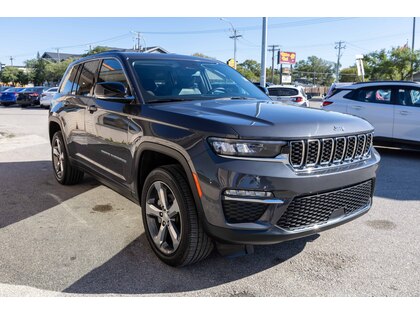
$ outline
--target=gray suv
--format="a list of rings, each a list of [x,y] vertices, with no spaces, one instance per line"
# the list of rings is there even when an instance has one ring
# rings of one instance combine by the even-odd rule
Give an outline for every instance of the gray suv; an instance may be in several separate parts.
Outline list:
[[[189,56],[112,52],[108,52],[83,58],[70,64],[54,97],[49,116],[49,130],[54,173],[58,182],[65,185],[76,184],[82,180],[84,172],[88,172],[102,182],[140,205],[146,235],[152,249],[161,260],[170,265],[181,266],[197,262],[209,255],[215,245],[223,254],[238,251],[249,252],[254,244],[271,244],[307,236],[349,221],[367,212],[371,206],[377,168],[380,157],[372,146],[373,128],[368,122],[353,116],[294,107],[279,106],[257,87],[234,70],[221,62]]]

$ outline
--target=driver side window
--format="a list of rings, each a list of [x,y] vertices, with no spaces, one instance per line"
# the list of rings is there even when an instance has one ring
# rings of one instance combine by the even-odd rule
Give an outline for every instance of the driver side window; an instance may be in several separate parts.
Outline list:
[[[131,93],[128,82],[125,76],[122,66],[118,60],[114,59],[104,59],[101,65],[97,83],[106,82],[118,82],[123,84],[126,90],[126,95],[131,95]]]

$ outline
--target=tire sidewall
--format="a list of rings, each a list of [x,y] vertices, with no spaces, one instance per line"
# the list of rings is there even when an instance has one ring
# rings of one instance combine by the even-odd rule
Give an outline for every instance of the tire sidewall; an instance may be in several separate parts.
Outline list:
[[[146,179],[143,188],[141,202],[142,216],[145,233],[149,243],[155,253],[161,260],[170,265],[176,266],[181,264],[185,260],[188,253],[188,248],[190,245],[190,241],[189,237],[191,229],[191,220],[187,209],[189,206],[184,194],[189,192],[182,193],[172,174],[171,173],[161,168],[159,168],[152,171]],[[178,248],[174,253],[167,255],[160,251],[156,246],[150,234],[148,227],[145,208],[146,202],[147,194],[152,184],[157,181],[161,181],[171,189],[177,200],[180,208],[181,228],[181,240]]]

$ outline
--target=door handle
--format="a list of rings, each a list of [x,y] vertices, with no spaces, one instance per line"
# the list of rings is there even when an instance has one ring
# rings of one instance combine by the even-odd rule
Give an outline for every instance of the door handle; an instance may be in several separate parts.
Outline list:
[[[353,109],[360,110],[364,107],[360,106],[355,105],[357,106],[352,106]]]
[[[97,111],[99,109],[94,105],[90,105],[89,107],[88,105],[88,110],[91,114]]]
[[[403,115],[407,115],[411,112],[404,110],[403,110],[399,112],[401,113],[399,114]]]

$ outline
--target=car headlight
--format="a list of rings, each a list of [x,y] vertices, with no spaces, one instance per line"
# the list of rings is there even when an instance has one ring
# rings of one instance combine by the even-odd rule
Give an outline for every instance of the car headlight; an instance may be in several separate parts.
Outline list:
[[[266,158],[273,158],[279,155],[281,152],[282,147],[286,145],[286,142],[282,141],[267,141],[245,140],[228,139],[216,138],[209,138],[208,140],[212,148],[216,153],[220,155],[233,156],[243,157]]]

